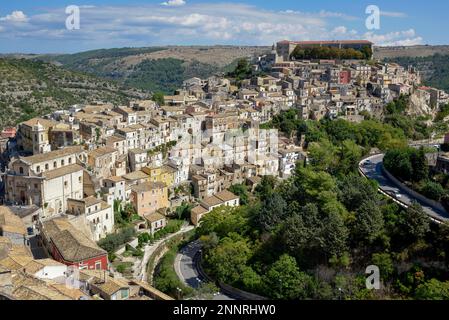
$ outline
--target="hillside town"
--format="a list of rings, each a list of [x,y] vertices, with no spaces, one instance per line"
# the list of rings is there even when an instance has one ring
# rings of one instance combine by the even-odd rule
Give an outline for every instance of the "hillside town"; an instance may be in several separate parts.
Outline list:
[[[144,258],[134,263],[127,276],[110,258],[136,249],[138,235],[145,233],[153,236],[168,226],[183,206],[191,206],[189,221],[183,222],[183,228],[195,228],[212,209],[222,206],[239,207],[241,198],[230,190],[233,185],[245,185],[252,191],[265,175],[286,179],[291,176],[297,163],[308,162],[304,141],[293,135],[287,136],[265,126],[277,115],[291,109],[298,110],[304,120],[341,119],[357,123],[368,117],[381,117],[387,104],[402,95],[408,95],[428,113],[449,102],[449,95],[438,89],[422,86],[420,73],[414,67],[405,68],[393,63],[365,60],[294,59],[291,55],[296,46],[324,46],[357,49],[374,44],[364,41],[297,42],[282,41],[274,45],[270,54],[251,58],[250,65],[254,75],[239,81],[223,74],[204,79],[190,78],[172,95],[165,95],[162,99],[130,101],[128,105],[115,105],[106,101],[94,101],[87,105],[74,105],[62,110],[28,120],[3,130],[0,141],[1,178],[0,237],[0,296],[22,299],[97,299],[114,300],[137,299],[172,299],[150,286],[140,269],[146,267],[147,250],[143,244]],[[98,243],[112,234],[117,234],[123,226],[116,218],[126,211],[135,234],[130,240],[112,253],[100,247]]]

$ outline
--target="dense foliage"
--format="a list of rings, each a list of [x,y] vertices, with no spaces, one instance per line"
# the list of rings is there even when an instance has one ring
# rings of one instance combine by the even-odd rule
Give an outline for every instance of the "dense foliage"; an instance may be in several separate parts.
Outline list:
[[[104,239],[101,239],[98,243],[98,245],[109,253],[111,253],[118,249],[119,247],[132,240],[135,235],[135,231],[133,227],[128,227],[126,228],[121,229],[117,232],[112,234],[107,235]]]
[[[372,56],[373,53],[371,48],[368,46],[362,48],[362,50],[357,50],[350,48],[346,49],[342,49],[334,47],[321,46],[313,47],[302,47],[298,45],[291,54],[291,57],[298,60],[303,59],[354,59],[363,60],[361,59],[369,60]]]
[[[361,147],[366,151],[373,147],[385,150],[395,147],[401,146],[405,146],[407,143],[406,137],[403,130],[377,120],[365,120],[360,123],[352,123],[342,119],[333,120],[323,119],[319,122],[310,120],[301,120],[297,110],[292,109],[275,116],[272,121],[261,126],[263,128],[276,128],[288,136],[295,134],[300,140],[303,136],[307,144],[325,139],[329,140],[333,144],[340,144],[346,140],[351,140]]]
[[[422,148],[418,150],[413,148],[389,149],[384,158],[384,166],[389,172],[407,184],[412,188],[426,197],[436,201],[442,201],[444,206],[448,204],[449,196],[447,191],[447,184],[449,176],[442,174],[437,174],[429,169],[424,149]]]
[[[408,209],[404,209],[380,196],[374,183],[359,176],[357,172],[357,163],[369,147],[383,146],[385,137],[398,140],[383,147],[404,143],[405,138],[399,129],[374,121],[365,121],[356,125],[342,120],[312,124],[298,121],[291,110],[274,121],[277,127],[291,122],[293,130],[301,130],[309,144],[310,160],[308,164],[299,163],[291,179],[280,181],[273,177],[263,177],[248,205],[235,208],[222,207],[215,209],[203,218],[202,223],[196,230],[203,244],[204,266],[209,273],[222,282],[274,299],[375,299],[382,298],[405,299],[410,298],[423,299],[448,298],[449,226],[433,224],[420,206],[416,203]],[[374,264],[380,268],[382,283],[381,290],[369,291],[365,285],[365,267]],[[413,174],[425,176],[427,168],[422,165],[422,150],[410,151],[408,159]]]

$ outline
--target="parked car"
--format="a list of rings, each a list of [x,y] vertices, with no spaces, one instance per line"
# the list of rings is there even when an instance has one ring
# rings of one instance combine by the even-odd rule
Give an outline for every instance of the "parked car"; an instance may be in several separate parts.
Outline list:
[[[27,230],[27,234],[29,235],[33,235],[34,233],[34,228],[32,227],[28,227]]]
[[[402,197],[403,196],[399,193],[394,191],[387,191],[386,193],[393,197],[397,199],[401,199]]]

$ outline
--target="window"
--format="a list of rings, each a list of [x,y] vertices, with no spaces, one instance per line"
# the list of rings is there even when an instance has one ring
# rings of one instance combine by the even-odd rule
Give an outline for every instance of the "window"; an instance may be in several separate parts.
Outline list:
[[[65,165],[65,161],[63,160],[61,160],[61,166],[64,166]]]
[[[80,183],[82,182],[82,177],[81,176],[78,178]]]
[[[71,156],[68,160],[68,163],[71,164],[72,163],[72,159]]]
[[[20,167],[19,169],[19,173],[22,174],[24,174],[24,170],[23,167]]]
[[[45,170],[49,170],[49,164],[47,164],[49,163],[45,164]]]
[[[55,168],[57,168],[57,163],[58,162],[54,161],[53,166]]]
[[[36,172],[39,173],[40,171],[40,166],[37,166],[36,168]]]
[[[68,186],[68,182],[66,181],[64,181],[64,186],[67,187]]]
[[[106,214],[106,220],[110,219],[108,218],[108,214]]]

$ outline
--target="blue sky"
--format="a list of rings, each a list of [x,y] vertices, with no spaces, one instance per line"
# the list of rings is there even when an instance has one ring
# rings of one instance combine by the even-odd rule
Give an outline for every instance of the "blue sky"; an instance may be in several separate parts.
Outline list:
[[[358,1],[354,0],[266,0],[262,1],[252,0],[127,0],[44,0],[40,1],[20,0],[10,1],[0,0],[0,52],[53,53],[77,52],[93,49],[130,46],[134,47],[162,45],[210,45],[221,44],[244,45],[269,45],[279,40],[368,39],[379,45],[449,44],[448,22],[449,2],[440,0],[389,0]],[[381,9],[380,30],[368,30],[364,24],[367,17],[365,10],[368,5],[376,5]],[[65,8],[69,5],[77,5],[80,9],[80,30],[67,30]]]

